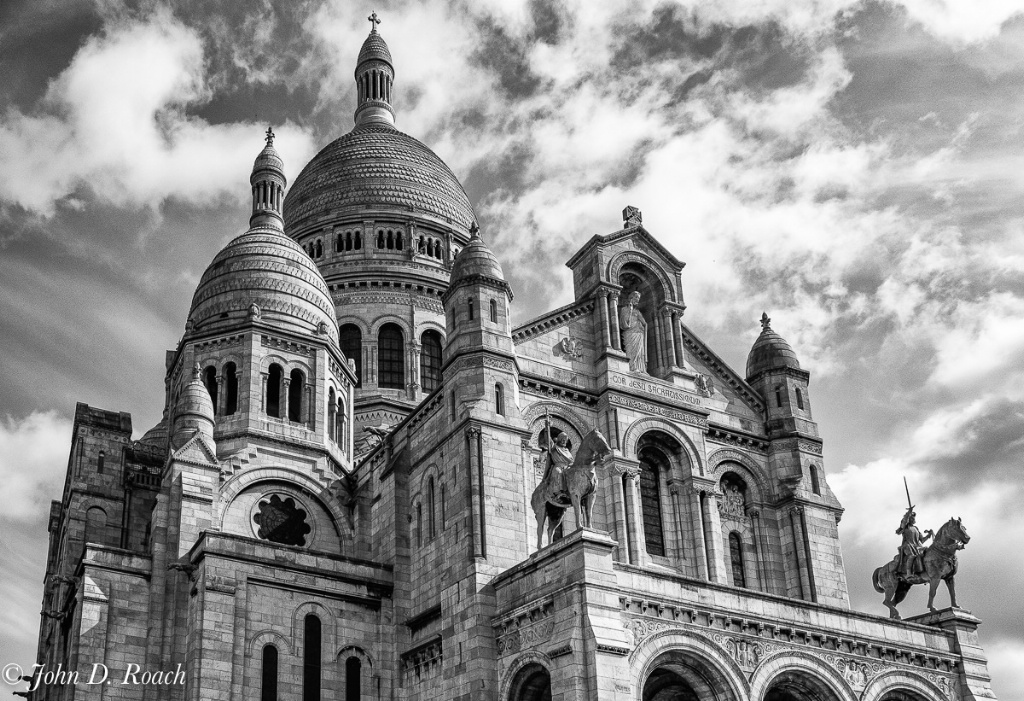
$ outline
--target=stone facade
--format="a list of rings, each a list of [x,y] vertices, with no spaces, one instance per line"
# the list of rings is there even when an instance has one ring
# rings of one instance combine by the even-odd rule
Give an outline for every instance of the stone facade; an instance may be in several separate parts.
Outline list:
[[[956,608],[901,621],[850,611],[838,529],[842,508],[828,486],[823,445],[811,412],[810,375],[766,317],[743,377],[731,369],[683,323],[682,264],[642,226],[639,210],[626,208],[623,229],[591,238],[571,260],[574,302],[513,329],[514,298],[499,263],[470,222],[443,221],[462,206],[445,166],[416,207],[371,197],[364,205],[346,198],[366,185],[357,167],[368,157],[328,146],[326,158],[356,173],[325,189],[336,167],[315,158],[293,208],[282,206],[283,172],[270,137],[253,170],[253,217],[248,231],[227,245],[201,281],[181,343],[167,355],[165,418],[136,442],[128,415],[78,405],[64,496],[52,505],[35,700],[123,698],[181,700],[438,699],[555,700],[946,701],[993,698],[975,617]],[[552,542],[539,538],[531,498],[545,474],[549,443],[562,433],[575,453],[595,427],[606,437],[612,453],[596,467],[598,487],[591,528],[578,528],[571,508]],[[385,160],[396,142],[390,96],[396,71],[375,27],[359,58],[358,142]],[[388,342],[388,373],[401,365],[408,383],[382,388],[380,339]],[[120,684],[130,670],[181,674],[169,683]],[[59,668],[81,672],[77,683],[46,683],[46,673]],[[427,362],[419,339],[428,330],[444,342]],[[106,664],[114,684],[88,684],[93,664]],[[302,197],[340,202],[335,209],[305,206]],[[397,193],[406,192],[408,171],[392,175]],[[426,391],[419,373],[425,367],[435,383]],[[385,323],[398,327],[400,336],[380,335]],[[416,168],[441,168],[419,156]],[[355,346],[344,325],[359,327]]]

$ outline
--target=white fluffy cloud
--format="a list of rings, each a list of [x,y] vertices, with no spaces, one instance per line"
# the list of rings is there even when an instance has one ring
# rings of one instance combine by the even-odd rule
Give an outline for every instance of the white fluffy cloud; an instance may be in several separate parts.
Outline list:
[[[204,75],[203,48],[196,32],[161,10],[146,20],[121,23],[92,38],[77,52],[70,66],[50,84],[42,104],[28,113],[11,108],[0,120],[0,199],[44,215],[52,214],[58,202],[82,189],[114,204],[131,206],[156,205],[168,197],[182,197],[201,204],[214,202],[225,194],[243,201],[248,191],[245,179],[260,145],[261,126],[240,123],[215,125],[187,115],[185,109],[210,99]],[[281,125],[278,146],[292,169],[314,153],[309,135],[294,126]],[[72,200],[68,206],[81,206],[81,200]]]
[[[71,422],[54,412],[34,412],[20,420],[9,416],[0,421],[0,484],[4,485],[5,508],[2,519],[14,523],[40,519],[48,512],[50,501],[59,497],[67,466],[71,436]]]

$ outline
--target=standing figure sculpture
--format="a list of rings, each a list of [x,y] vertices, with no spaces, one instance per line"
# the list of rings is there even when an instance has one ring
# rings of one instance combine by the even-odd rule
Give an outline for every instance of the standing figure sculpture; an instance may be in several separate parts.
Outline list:
[[[606,459],[612,452],[600,430],[594,429],[584,437],[575,457],[568,448],[568,437],[561,433],[553,442],[550,436],[550,421],[545,416],[545,433],[547,437],[547,465],[544,477],[532,494],[531,502],[537,521],[537,548],[543,547],[543,535],[546,522],[549,545],[569,506],[573,507],[577,523],[581,527],[590,527],[597,485],[596,464]]]
[[[647,324],[639,308],[641,296],[639,291],[633,291],[628,298],[628,303],[621,308],[619,315],[619,323],[623,350],[629,358],[629,370],[635,372],[647,372]]]
[[[959,518],[950,518],[935,534],[931,547],[923,545],[932,535],[932,530],[926,531],[924,537],[916,526],[916,515],[911,504],[896,532],[904,538],[895,559],[873,571],[872,584],[876,591],[885,595],[883,604],[889,609],[891,619],[902,619],[896,607],[906,596],[912,585],[929,583],[928,610],[935,611],[933,603],[939,581],[945,581],[950,597],[951,606],[957,607],[954,579],[958,569],[956,551],[963,549],[970,538]]]

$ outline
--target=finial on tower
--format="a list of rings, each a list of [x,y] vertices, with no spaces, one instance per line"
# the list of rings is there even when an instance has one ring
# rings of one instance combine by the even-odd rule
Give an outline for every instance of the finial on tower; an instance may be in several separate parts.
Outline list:
[[[374,10],[367,19],[367,20],[371,22],[371,33],[376,33],[376,26],[380,24],[381,20],[378,18],[377,14]]]
[[[365,39],[358,55],[354,77],[357,85],[357,108],[355,114],[356,127],[370,123],[375,123],[393,126],[395,119],[392,103],[392,91],[395,74],[391,54],[384,39],[377,31],[377,26],[381,21],[375,12],[366,18],[371,24],[371,31]]]
[[[763,313],[760,321],[762,328],[762,330],[766,330],[770,328],[770,319],[765,311]]]
[[[275,135],[272,129],[272,126],[268,126],[265,139],[267,146],[273,146]]]
[[[479,232],[480,228],[477,222],[473,221],[470,226],[471,239],[479,239],[480,237]]]
[[[275,134],[269,125],[264,135],[266,144],[255,160],[250,178],[252,197],[252,212],[249,226],[270,225],[280,229],[283,225],[281,209],[286,181],[283,169],[283,161],[273,145]]]

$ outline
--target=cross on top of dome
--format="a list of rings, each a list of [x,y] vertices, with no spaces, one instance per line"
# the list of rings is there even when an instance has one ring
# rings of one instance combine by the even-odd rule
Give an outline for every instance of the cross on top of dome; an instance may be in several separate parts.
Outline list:
[[[381,22],[377,15],[375,11],[373,11],[370,16],[366,19],[371,22],[371,32],[376,32],[376,26],[380,24]]]
[[[770,321],[771,321],[766,312],[763,312],[760,322],[763,330],[766,330],[770,328]]]
[[[266,133],[265,131],[266,136],[265,138],[267,146],[273,146],[275,135],[273,131],[271,126],[268,126]]]

